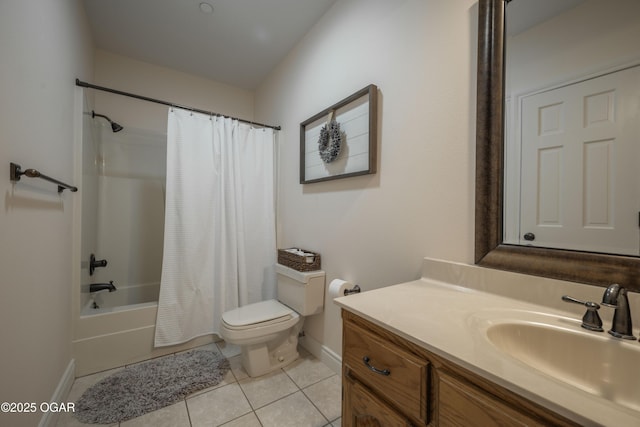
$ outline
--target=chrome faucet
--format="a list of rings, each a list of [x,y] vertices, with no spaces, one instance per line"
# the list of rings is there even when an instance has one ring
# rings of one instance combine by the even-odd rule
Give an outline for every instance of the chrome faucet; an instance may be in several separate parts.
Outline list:
[[[607,332],[615,337],[632,340],[637,339],[633,336],[632,327],[632,322],[626,289],[617,284],[613,284],[608,287],[604,293],[602,301],[602,305],[615,308],[611,329]]]

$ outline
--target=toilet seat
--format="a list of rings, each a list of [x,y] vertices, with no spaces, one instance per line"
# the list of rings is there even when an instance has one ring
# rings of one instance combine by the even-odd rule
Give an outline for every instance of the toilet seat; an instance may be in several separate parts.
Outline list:
[[[269,300],[243,306],[224,313],[222,319],[227,329],[235,330],[243,330],[272,325],[288,321],[294,317],[298,317],[294,311],[276,300]]]
[[[226,341],[232,344],[241,345],[252,345],[260,343],[265,343],[273,339],[279,334],[292,328],[301,321],[300,315],[295,311],[275,300],[270,300],[257,303],[251,304],[223,313],[220,329],[221,337]]]

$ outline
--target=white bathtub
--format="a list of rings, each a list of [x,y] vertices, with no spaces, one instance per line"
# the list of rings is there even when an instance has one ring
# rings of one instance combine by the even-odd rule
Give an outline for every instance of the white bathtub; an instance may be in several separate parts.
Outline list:
[[[212,335],[195,339],[181,345],[168,347],[154,348],[155,325],[159,290],[159,283],[155,284],[125,287],[118,287],[115,292],[102,291],[92,294],[92,298],[82,309],[76,327],[73,344],[73,349],[76,366],[76,376],[82,376],[167,354],[214,342],[218,337]],[[94,309],[94,302],[99,307]]]
[[[117,311],[129,310],[152,306],[153,305],[157,306],[160,287],[160,282],[140,285],[118,287],[116,291],[110,292],[107,290],[100,291],[92,294],[89,300],[82,309],[81,316],[95,315]]]

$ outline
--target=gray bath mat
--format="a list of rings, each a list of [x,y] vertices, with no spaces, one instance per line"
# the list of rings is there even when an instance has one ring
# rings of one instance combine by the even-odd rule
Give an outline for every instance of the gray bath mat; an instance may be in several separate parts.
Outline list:
[[[191,393],[218,384],[229,369],[229,361],[222,356],[212,351],[202,350],[194,350],[188,352],[156,359],[128,367],[100,381],[88,389],[75,404],[75,415],[81,422],[106,424],[124,421],[164,407],[179,401]]]

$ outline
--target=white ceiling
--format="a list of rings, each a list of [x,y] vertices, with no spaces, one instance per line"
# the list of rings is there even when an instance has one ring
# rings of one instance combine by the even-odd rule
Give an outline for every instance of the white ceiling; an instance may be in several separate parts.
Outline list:
[[[247,89],[255,89],[270,72],[337,0],[84,0],[85,5],[96,47],[132,58],[201,76],[220,82]],[[213,6],[213,13],[207,14],[200,11],[200,4],[204,1]]]

